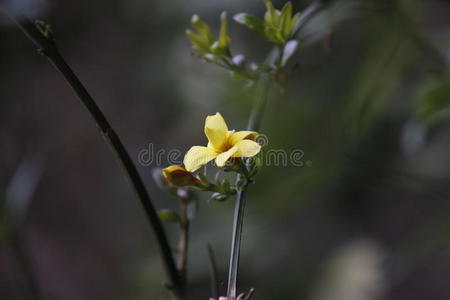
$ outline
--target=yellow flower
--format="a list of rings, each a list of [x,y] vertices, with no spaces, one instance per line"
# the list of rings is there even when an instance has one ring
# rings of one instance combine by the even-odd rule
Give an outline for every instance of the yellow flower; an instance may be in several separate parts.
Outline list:
[[[204,130],[208,140],[207,147],[201,146],[193,146],[186,154],[184,158],[184,165],[189,172],[193,172],[214,159],[217,166],[222,168],[228,160],[233,157],[252,157],[259,153],[261,146],[256,142],[254,140],[258,134],[252,131],[240,131],[236,132],[228,130],[228,127],[220,113],[216,113],[215,115],[207,116]]]
[[[172,165],[162,170],[163,175],[166,180],[175,186],[180,187],[185,186],[189,186],[198,184],[201,181],[197,178],[191,173],[181,166],[176,165]]]

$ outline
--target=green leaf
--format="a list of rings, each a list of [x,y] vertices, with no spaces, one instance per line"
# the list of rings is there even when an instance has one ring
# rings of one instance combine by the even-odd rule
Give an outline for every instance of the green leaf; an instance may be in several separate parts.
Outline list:
[[[35,20],[35,24],[37,28],[40,32],[47,40],[54,41],[52,26],[44,21],[40,20]]]
[[[164,209],[159,211],[158,210],[158,215],[162,220],[170,222],[175,222],[180,223],[182,222],[181,218],[178,213],[177,213],[174,211],[166,209]]]
[[[198,176],[202,182],[208,182],[208,180],[206,176],[203,172],[199,172],[198,175]]]
[[[209,52],[210,45],[206,42],[204,38],[188,29],[187,31],[186,29],[186,34],[191,41],[193,48],[202,52]]]
[[[266,4],[267,11],[266,11],[264,19],[266,24],[271,25],[275,25],[278,23],[277,20],[277,13],[272,4],[270,1],[271,0],[264,0],[265,6]]]
[[[215,41],[210,48],[210,52],[211,52],[216,56],[220,58],[227,57],[229,56],[229,52],[228,47],[220,47],[219,42],[220,41]]]
[[[230,182],[226,179],[224,179],[222,183],[222,187],[223,191],[227,194],[231,191],[231,186]]]
[[[268,25],[267,25],[265,29],[265,36],[268,41],[280,44],[284,43],[285,41],[281,34],[280,30],[274,26]]]
[[[290,23],[291,29],[289,35],[290,38],[294,32],[293,32],[295,28],[296,27],[301,15],[300,13],[296,13],[292,18],[290,22],[291,24]]]
[[[251,30],[254,31],[264,37],[265,37],[265,27],[264,22],[255,16],[244,13],[239,13],[234,16],[234,20],[238,23],[245,26]]]
[[[227,13],[225,12],[224,11],[221,15],[221,25],[218,43],[220,48],[228,48],[231,38],[228,36],[227,23]]]
[[[191,21],[192,24],[198,33],[198,34],[207,44],[212,45],[214,42],[214,37],[208,25],[203,21],[202,21],[198,15],[193,15]]]
[[[290,36],[292,29],[291,25],[292,11],[292,4],[291,2],[287,2],[282,9],[281,13],[280,26],[281,33],[284,39],[288,39]]]

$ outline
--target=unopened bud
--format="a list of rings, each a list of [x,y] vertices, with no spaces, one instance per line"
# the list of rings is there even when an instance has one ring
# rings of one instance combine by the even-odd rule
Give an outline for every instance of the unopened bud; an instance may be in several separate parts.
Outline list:
[[[198,184],[201,181],[196,177],[192,174],[193,173],[187,171],[184,167],[176,165],[173,165],[162,170],[162,173],[165,179],[170,183],[177,187],[189,186],[193,186]]]

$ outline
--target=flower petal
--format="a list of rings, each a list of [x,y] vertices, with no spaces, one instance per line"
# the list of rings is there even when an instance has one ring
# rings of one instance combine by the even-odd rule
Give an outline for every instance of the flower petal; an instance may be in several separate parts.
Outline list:
[[[220,113],[216,113],[215,115],[207,116],[205,123],[205,135],[207,136],[209,143],[212,147],[214,149],[218,151],[222,151],[227,141],[228,128],[223,118]]]
[[[250,140],[241,140],[232,148],[237,147],[238,149],[233,155],[233,157],[252,157],[259,153],[261,149],[261,147],[257,142]]]
[[[213,159],[217,157],[217,152],[207,147],[198,146],[194,146],[190,148],[190,149],[186,154],[184,158],[184,162],[183,162],[187,171],[192,172],[193,172],[198,169],[202,166],[206,164]]]
[[[230,158],[240,149],[236,146],[234,146],[227,151],[219,154],[216,159],[215,162],[218,167],[222,167],[225,165],[229,158]]]
[[[240,131],[233,133],[230,137],[230,141],[231,145],[235,145],[240,141],[245,139],[254,140],[258,135],[258,133],[253,131]]]

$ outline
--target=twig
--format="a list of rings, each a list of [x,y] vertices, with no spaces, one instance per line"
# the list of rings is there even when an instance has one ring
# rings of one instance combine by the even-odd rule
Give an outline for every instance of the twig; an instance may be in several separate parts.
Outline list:
[[[255,289],[253,288],[251,288],[247,293],[244,298],[243,300],[250,300],[254,294],[255,293]]]
[[[209,264],[210,279],[211,291],[211,298],[216,299],[220,298],[219,297],[219,285],[218,274],[217,265],[213,249],[209,243],[207,243],[207,248]]]
[[[182,286],[185,287],[186,283],[186,268],[188,251],[189,231],[190,223],[187,214],[187,206],[186,199],[180,199],[180,214],[181,218],[180,229],[180,234],[178,248],[178,256],[177,267],[181,281]]]
[[[244,197],[247,186],[237,192],[237,198],[235,206],[234,218],[233,223],[233,231],[231,251],[230,260],[230,264],[228,282],[228,286],[227,297],[231,299],[236,299],[237,293],[237,282],[239,265],[240,253],[240,246],[242,233],[243,219],[244,215],[245,201]]]
[[[76,93],[81,101],[94,119],[103,136],[110,146],[111,150],[116,156],[123,170],[131,184],[145,211],[152,228],[156,236],[165,267],[170,279],[170,285],[177,297],[181,297],[182,293],[182,283],[177,271],[168,241],[163,227],[153,205],[150,197],[136,168],[129,155],[118,136],[114,131],[107,120],[104,115],[86,89],[60,54],[53,41],[46,38],[28,18],[19,13],[5,10],[6,14],[10,17],[23,32],[38,48],[39,53],[46,56],[53,66],[60,71],[68,83]]]

